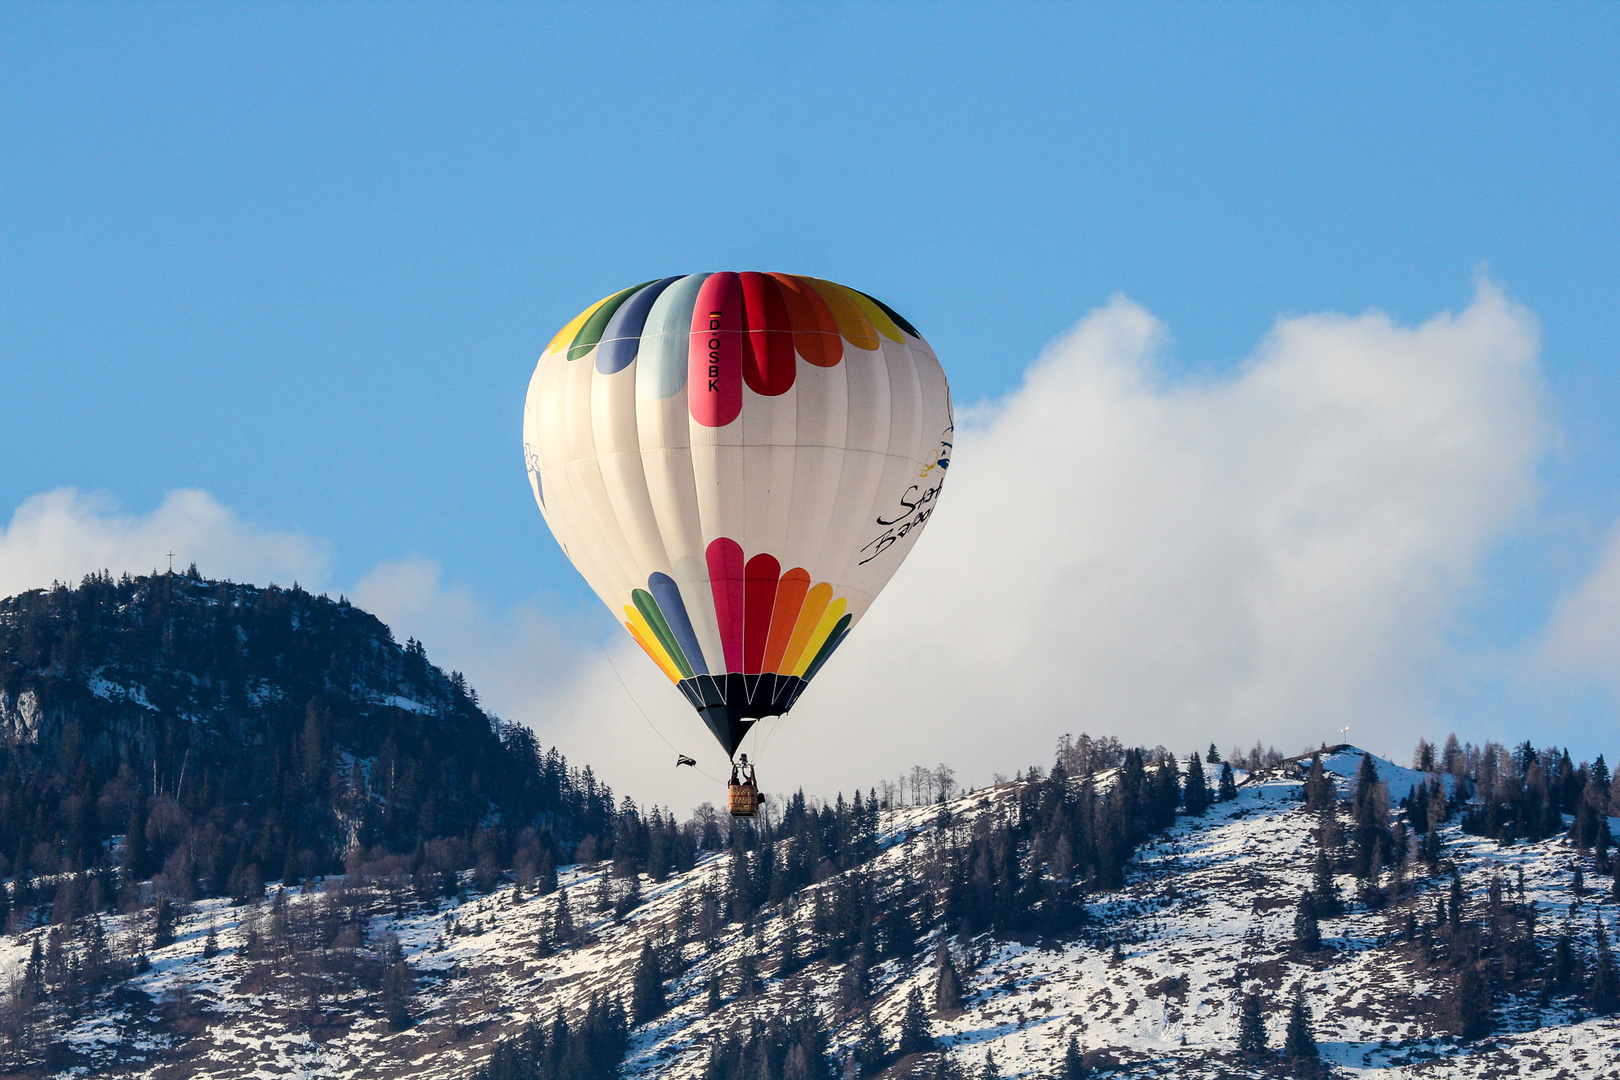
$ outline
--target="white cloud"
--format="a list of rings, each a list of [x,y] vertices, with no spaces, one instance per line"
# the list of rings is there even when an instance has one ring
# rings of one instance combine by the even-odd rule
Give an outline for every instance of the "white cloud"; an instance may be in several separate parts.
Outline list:
[[[555,703],[578,673],[579,642],[569,642],[559,620],[542,614],[533,604],[517,604],[498,617],[485,609],[466,585],[444,583],[440,564],[420,557],[382,562],[354,586],[349,596],[354,603],[380,617],[400,641],[413,636],[423,642],[430,660],[446,670],[462,670],[487,707],[507,719],[522,721],[543,728],[548,739],[553,738]]]
[[[821,788],[893,774],[909,761],[948,761],[977,780],[1049,758],[1056,734],[1084,729],[1180,750],[1259,737],[1293,750],[1332,737],[1348,724],[1353,737],[1403,754],[1431,716],[1435,695],[1463,660],[1446,641],[1486,555],[1534,503],[1534,470],[1549,441],[1532,316],[1484,284],[1467,310],[1403,328],[1381,314],[1285,318],[1238,371],[1217,381],[1170,380],[1154,365],[1165,331],[1146,311],[1120,298],[1090,315],[1032,366],[1022,387],[959,431],[951,478],[927,536],[782,730],[766,764]]]
[[[108,496],[84,494],[70,487],[27,498],[16,510],[8,527],[0,531],[0,597],[61,581],[74,583],[91,571],[143,574],[168,566],[167,552],[173,551],[178,568],[194,562],[210,577],[265,583],[320,585],[329,569],[330,557],[327,544],[298,534],[264,529],[248,522],[201,490],[172,491],[156,509],[142,516],[124,514]]]
[[[1530,672],[1547,680],[1568,679],[1601,686],[1614,694],[1620,694],[1620,525],[1613,530],[1597,564],[1587,577],[1558,599],[1541,640],[1531,659]]]

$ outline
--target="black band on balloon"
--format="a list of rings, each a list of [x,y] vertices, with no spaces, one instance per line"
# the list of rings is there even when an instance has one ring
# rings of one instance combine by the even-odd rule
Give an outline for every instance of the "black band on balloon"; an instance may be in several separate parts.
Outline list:
[[[730,756],[734,754],[750,727],[760,718],[785,714],[806,684],[801,677],[771,673],[755,674],[732,673],[723,675],[701,675],[682,680],[679,687]]]

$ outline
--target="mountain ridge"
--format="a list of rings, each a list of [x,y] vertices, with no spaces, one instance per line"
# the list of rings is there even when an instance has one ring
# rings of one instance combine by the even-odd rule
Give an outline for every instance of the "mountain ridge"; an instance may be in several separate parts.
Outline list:
[[[206,580],[190,572],[116,581],[103,575],[0,602],[0,1032],[0,1064],[16,1075],[434,1077],[504,1080],[914,1078],[1139,1076],[1400,1078],[1620,1074],[1620,984],[1610,940],[1620,898],[1612,850],[1620,788],[1602,758],[1578,764],[1557,748],[1419,744],[1410,769],[1339,744],[1290,758],[1257,748],[1240,762],[1063,736],[1052,768],[959,794],[945,770],[922,770],[909,805],[898,788],[822,802],[795,792],[743,823],[701,806],[690,820],[622,799],[479,707],[475,691],[343,600]],[[443,765],[436,784],[390,788],[414,763]]]
[[[543,752],[532,731],[489,715],[460,674],[438,669],[414,639],[399,645],[381,621],[346,602],[302,591],[205,580],[194,569],[138,578],[91,574],[75,589],[62,584],[0,600],[0,877],[119,870],[128,881],[144,881],[176,856],[203,869],[171,868],[183,900],[198,894],[185,880],[201,878],[201,894],[255,895],[266,882],[341,871],[355,849],[406,855],[434,840],[454,841],[467,849],[434,869],[464,870],[480,842],[503,868],[525,827],[544,835],[529,843],[556,858],[558,845],[610,830],[614,795],[586,770],[573,770],[556,751]],[[107,847],[119,836],[121,866]]]
[[[780,867],[807,832],[778,829],[774,843],[699,852],[692,867],[655,878],[612,861],[561,868],[556,891],[502,883],[481,894],[464,874],[458,896],[401,904],[400,883],[353,874],[234,908],[222,899],[197,903],[183,916],[173,943],[150,953],[151,971],[132,977],[126,997],[58,1034],[58,1068],[88,1067],[98,1075],[243,1077],[288,1072],[320,1077],[631,1077],[970,1076],[1068,1077],[1070,1038],[1085,1076],[1198,1078],[1332,1075],[1381,1080],[1518,1075],[1620,1076],[1620,1019],[1592,1014],[1591,984],[1603,962],[1590,926],[1612,928],[1619,900],[1595,850],[1565,834],[1508,843],[1464,832],[1462,804],[1432,827],[1439,844],[1431,865],[1414,837],[1406,861],[1359,880],[1350,870],[1359,784],[1305,762],[1236,774],[1233,796],[1177,817],[1134,850],[1117,888],[1088,888],[1078,921],[1046,931],[1012,912],[1000,930],[993,886],[982,924],[952,924],[951,911],[972,894],[972,869],[1021,814],[1031,823],[1018,848],[1027,866],[1058,790],[1117,789],[1123,766],[1079,777],[1036,775],[927,805],[878,808],[847,842],[863,854],[778,897],[762,890],[767,860]],[[322,919],[364,927],[346,953],[341,932],[307,955],[396,955],[411,975],[399,1025],[333,981],[313,1005],[301,998],[297,940],[317,942]],[[1282,1058],[1296,985],[1316,1058]],[[1469,1033],[1468,981],[1486,974],[1485,1031]],[[1320,941],[1301,945],[1303,898],[1321,890]],[[1251,996],[1266,1049],[1258,1057],[1238,1049]],[[590,1072],[585,1032],[625,1060]],[[26,965],[27,939],[0,945],[0,964]],[[551,1046],[582,1054],[571,1073],[546,1064]],[[1580,984],[1555,982],[1558,955],[1574,957]],[[657,1006],[639,1005],[649,962],[657,969]],[[958,999],[940,1006],[943,967],[951,967]],[[1323,875],[1324,831],[1336,853]],[[1345,774],[1353,754],[1329,754]],[[1222,770],[1200,764],[1212,789]],[[138,919],[113,933],[143,933]]]

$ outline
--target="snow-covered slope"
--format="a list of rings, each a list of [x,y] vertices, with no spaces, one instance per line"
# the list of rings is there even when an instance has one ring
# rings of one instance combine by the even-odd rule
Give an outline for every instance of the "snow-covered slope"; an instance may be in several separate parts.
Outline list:
[[[1339,745],[1328,749],[1319,756],[1324,770],[1337,778],[1341,792],[1347,795],[1354,792],[1365,751],[1349,745]],[[1431,775],[1415,769],[1402,767],[1375,756],[1379,780],[1387,787],[1390,800],[1397,803],[1409,797],[1416,788],[1431,779]],[[1290,759],[1295,767],[1290,772],[1302,772],[1309,764],[1309,758]],[[1441,775],[1442,784],[1448,793],[1455,788],[1455,778],[1449,775]]]
[[[1265,1074],[1236,1057],[1237,1003],[1246,990],[1266,995],[1271,1046],[1280,1045],[1287,993],[1300,982],[1314,1011],[1315,1039],[1341,1075],[1370,1079],[1511,1076],[1620,1077],[1620,1018],[1590,1019],[1567,999],[1528,996],[1497,1001],[1495,1035],[1471,1044],[1456,1041],[1443,1003],[1448,978],[1423,966],[1398,938],[1409,909],[1427,921],[1450,876],[1414,877],[1408,898],[1382,911],[1357,911],[1322,923],[1325,951],[1308,957],[1291,950],[1295,901],[1311,883],[1315,817],[1304,810],[1297,780],[1250,778],[1236,797],[1178,825],[1138,853],[1123,890],[1090,895],[1091,922],[1068,940],[951,939],[964,984],[964,1009],[933,1021],[933,1032],[950,1054],[977,1071],[990,1051],[1003,1076],[1055,1077],[1071,1035],[1105,1075],[1211,1077]],[[600,872],[579,866],[561,874],[570,909],[594,941],[542,958],[536,945],[560,894],[514,902],[510,885],[483,897],[394,910],[384,903],[369,916],[371,941],[392,932],[419,977],[412,1028],[391,1034],[382,1020],[333,997],[311,1014],[293,986],[242,956],[249,924],[264,934],[270,902],[246,908],[205,901],[188,914],[176,944],[151,953],[152,968],[61,1037],[60,1070],[135,1076],[458,1077],[472,1071],[499,1037],[607,991],[629,998],[631,973],[643,942],[665,940],[684,905],[727,880],[729,856],[709,854],[695,869],[661,883],[641,882],[645,902],[620,920],[594,910]],[[839,887],[838,875],[799,893],[791,921],[780,904],[684,948],[685,969],[666,986],[671,1008],[659,1021],[635,1030],[625,1076],[674,1079],[701,1076],[715,1038],[809,998],[823,1012],[838,1054],[850,1051],[860,1023],[870,1013],[893,1041],[909,990],[921,986],[932,1003],[934,936],[907,957],[875,965],[870,1001],[845,1013],[835,1007],[840,971],[821,960],[783,979],[774,973],[784,934],[803,924],[815,890]],[[1453,824],[1444,830],[1445,857],[1458,867],[1471,911],[1482,903],[1496,874],[1538,912],[1543,956],[1566,919],[1588,933],[1595,914],[1613,930],[1616,905],[1595,894],[1575,895],[1571,871],[1581,857],[1562,839],[1503,847],[1462,835]],[[1006,812],[1019,785],[1006,784],[938,806],[885,811],[881,823],[882,853],[860,870],[881,883],[980,816]],[[763,991],[706,1009],[710,978],[731,975],[745,951],[760,957]],[[25,936],[0,945],[0,968],[21,966],[31,945]],[[326,898],[318,894],[287,896],[289,911],[314,911]],[[216,926],[221,954],[205,960],[200,953],[208,925]],[[1394,794],[1400,770],[1379,762]],[[1361,757],[1330,766],[1353,777]]]

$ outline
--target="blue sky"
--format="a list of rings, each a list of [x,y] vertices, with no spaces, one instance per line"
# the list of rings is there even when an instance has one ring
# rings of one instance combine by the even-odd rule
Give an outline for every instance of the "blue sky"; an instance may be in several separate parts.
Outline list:
[[[1454,596],[1442,632],[1471,656],[1518,648],[1543,634],[1556,602],[1594,572],[1620,509],[1620,319],[1620,11],[1611,5],[758,5],[5,5],[0,17],[0,366],[7,409],[0,435],[0,516],[58,487],[105,493],[134,519],[153,513],[173,490],[198,488],[260,530],[310,539],[323,552],[322,584],[347,590],[387,561],[430,559],[460,598],[498,622],[521,604],[548,615],[577,606],[568,569],[529,498],[518,441],[523,392],[536,355],[560,325],[597,297],[649,277],[714,268],[773,268],[834,278],[880,296],[921,328],[943,359],[961,405],[1016,392],[1031,361],[1087,314],[1122,293],[1164,323],[1157,377],[1185,386],[1236,378],[1279,318],[1378,309],[1405,326],[1469,305],[1484,274],[1536,325],[1547,441],[1533,453],[1534,500],[1480,540],[1478,574]],[[1430,688],[1451,715],[1473,698],[1454,672]],[[1609,698],[1570,687],[1588,724],[1611,722]]]

